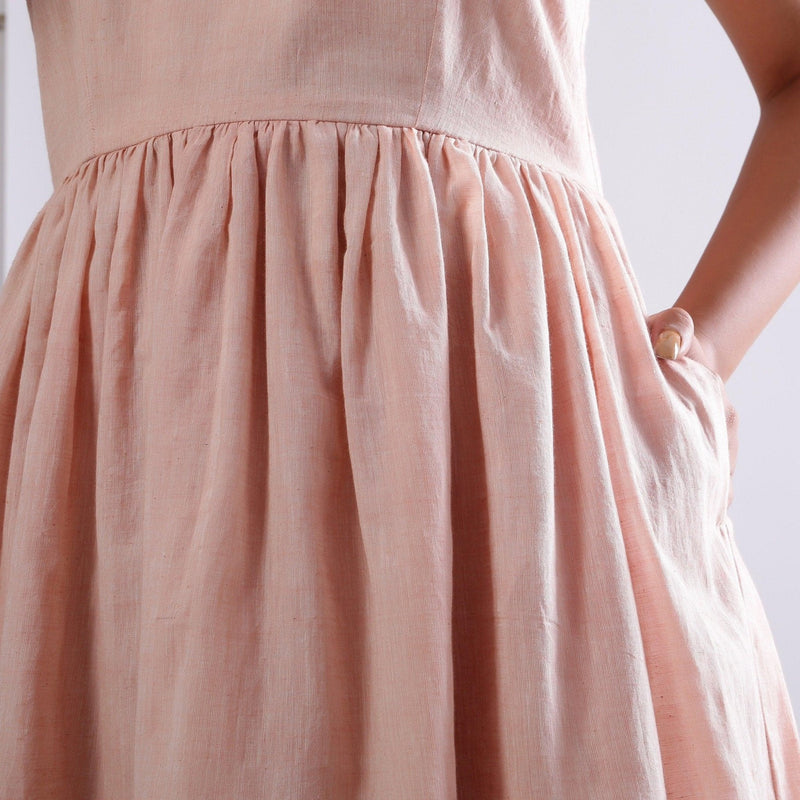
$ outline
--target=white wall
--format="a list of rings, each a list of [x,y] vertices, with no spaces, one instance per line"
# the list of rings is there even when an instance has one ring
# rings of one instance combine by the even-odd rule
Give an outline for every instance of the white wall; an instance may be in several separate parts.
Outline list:
[[[2,277],[5,278],[25,233],[36,215],[53,190],[45,144],[34,45],[25,0],[10,0],[6,5],[5,60],[5,96],[3,128],[3,226]]]
[[[6,50],[5,45],[6,38],[5,29],[6,20],[5,9],[5,0],[0,0],[0,154],[4,153],[4,148],[5,106],[6,106],[5,97],[6,74],[5,55]],[[4,192],[0,190],[0,223],[5,217],[5,201]],[[4,159],[0,157],[0,189],[5,185]],[[3,247],[4,239],[4,225],[0,224],[0,256],[4,251]],[[4,277],[4,261],[0,261],[0,286]]]
[[[758,110],[754,93],[726,34],[702,0],[672,0],[668,3],[608,2],[593,0],[587,54],[591,118],[597,142],[605,193],[614,206],[650,311],[671,305],[688,279],[717,222],[737,176],[757,122]],[[800,713],[800,636],[796,609],[800,608],[800,527],[795,503],[800,466],[800,419],[795,410],[800,392],[800,368],[792,346],[800,336],[800,293],[796,291],[767,327],[728,382],[728,393],[740,412],[740,444],[731,513],[739,546],[758,586],[771,624],[798,717]],[[25,4],[13,1],[7,11],[7,62],[8,78],[5,163],[5,273],[27,228],[52,190],[44,143],[33,47]]]

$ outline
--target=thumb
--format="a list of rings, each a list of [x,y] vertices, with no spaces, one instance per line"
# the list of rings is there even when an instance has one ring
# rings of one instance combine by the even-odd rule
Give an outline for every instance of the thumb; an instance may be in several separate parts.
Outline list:
[[[674,359],[684,355],[691,346],[694,333],[694,324],[691,316],[685,309],[673,306],[646,317],[651,343],[657,356]]]

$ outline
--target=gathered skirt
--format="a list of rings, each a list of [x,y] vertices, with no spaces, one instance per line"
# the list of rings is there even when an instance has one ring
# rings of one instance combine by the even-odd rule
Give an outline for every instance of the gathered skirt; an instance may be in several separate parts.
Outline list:
[[[265,120],[196,125],[88,159],[55,189],[25,235],[0,295],[0,798],[449,800],[800,799],[800,745],[781,666],[759,596],[737,547],[729,507],[732,478],[724,381],[695,358],[657,359],[649,340],[644,300],[609,203],[570,176],[463,139],[409,127],[310,120]]]

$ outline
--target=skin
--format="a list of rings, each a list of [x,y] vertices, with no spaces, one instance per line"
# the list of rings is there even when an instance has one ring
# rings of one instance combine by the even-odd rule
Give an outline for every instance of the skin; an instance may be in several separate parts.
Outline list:
[[[800,0],[705,0],[737,51],[757,96],[760,109],[759,121],[738,177],[720,220],[692,275],[674,304],[688,311],[694,321],[694,335],[704,361],[726,381],[755,340],[800,281]]]

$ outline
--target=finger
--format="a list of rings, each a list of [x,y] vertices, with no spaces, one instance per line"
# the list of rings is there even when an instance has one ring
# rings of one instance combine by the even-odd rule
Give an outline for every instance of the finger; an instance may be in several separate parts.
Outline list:
[[[691,315],[683,308],[673,306],[657,313],[648,318],[650,330],[651,342],[657,355],[664,358],[676,358],[685,354],[691,346],[694,330],[694,324]]]

